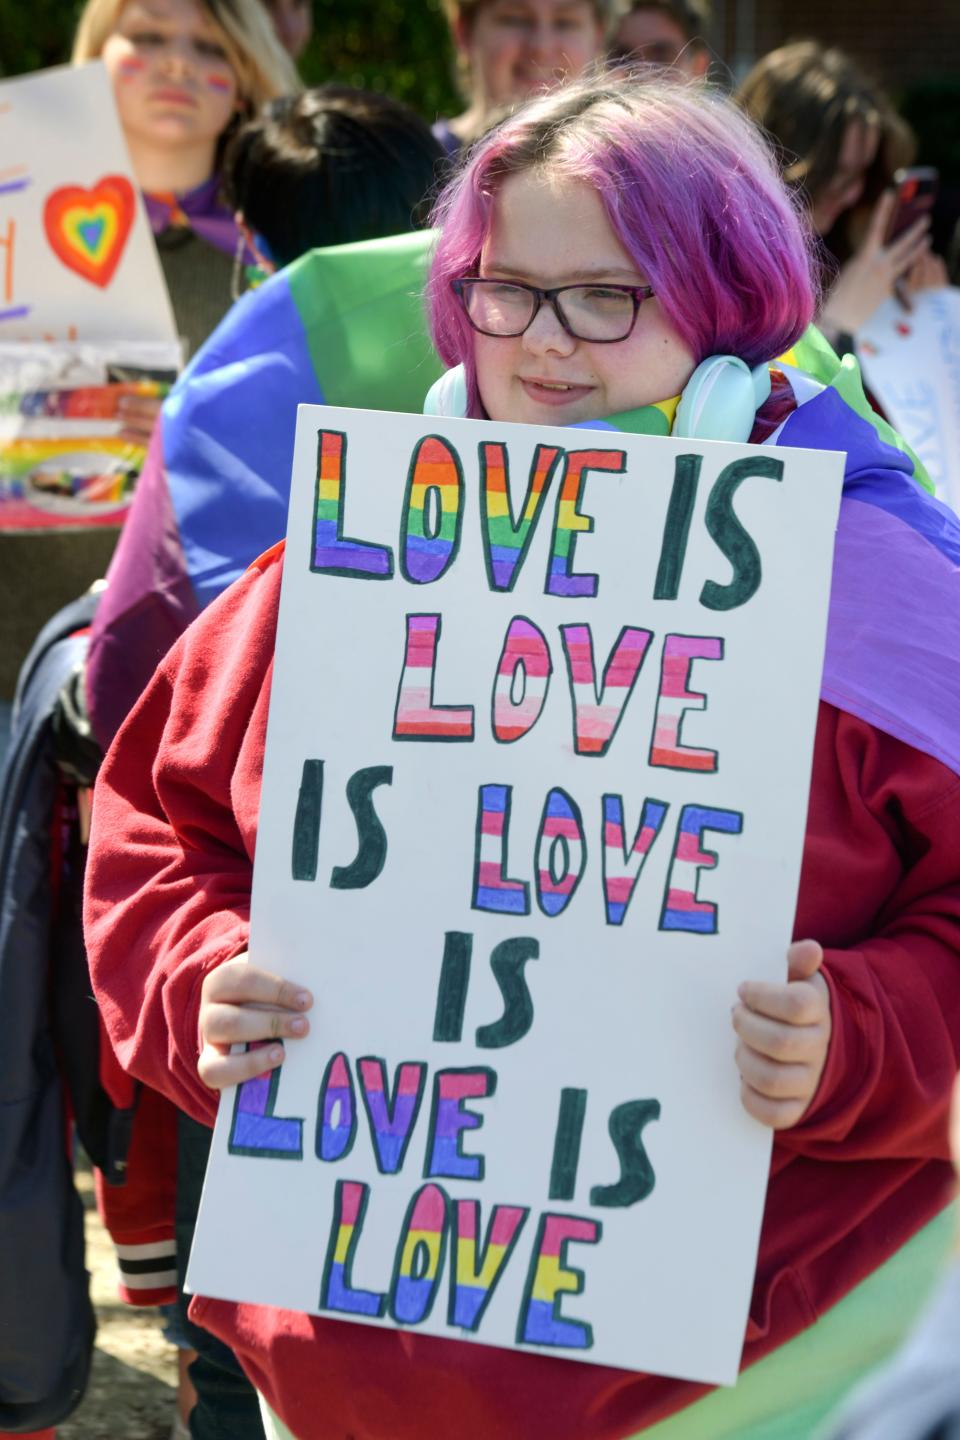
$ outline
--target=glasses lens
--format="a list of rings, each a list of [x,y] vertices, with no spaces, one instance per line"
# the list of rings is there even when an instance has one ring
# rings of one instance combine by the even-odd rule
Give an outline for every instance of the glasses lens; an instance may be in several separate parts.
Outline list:
[[[535,297],[528,291],[516,285],[494,282],[475,282],[465,281],[462,290],[464,304],[469,318],[475,327],[487,333],[499,336],[516,336],[523,332],[532,318]]]
[[[614,341],[626,338],[632,330],[635,314],[634,299],[629,291],[599,286],[579,286],[564,290],[558,298],[563,313],[572,332],[581,339],[599,341]]]

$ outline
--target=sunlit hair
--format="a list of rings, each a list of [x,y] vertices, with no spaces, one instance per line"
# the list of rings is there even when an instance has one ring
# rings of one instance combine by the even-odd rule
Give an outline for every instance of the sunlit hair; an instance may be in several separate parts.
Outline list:
[[[210,19],[217,29],[237,79],[239,94],[247,113],[253,115],[267,102],[281,95],[298,91],[301,83],[292,62],[278,40],[268,13],[259,0],[196,0],[199,9]],[[87,0],[77,28],[72,57],[73,64],[79,64],[99,57],[128,0]]]
[[[810,230],[797,202],[781,182],[769,150],[754,126],[729,102],[702,85],[638,76],[576,83],[526,105],[476,146],[466,165],[440,197],[433,221],[441,229],[428,285],[432,332],[439,353],[446,364],[465,363],[470,415],[482,415],[473,362],[472,332],[450,288],[450,280],[476,273],[497,190],[507,176],[533,169],[585,183],[596,189],[615,233],[655,292],[662,309],[698,361],[715,353],[733,353],[753,365],[777,356],[797,340],[814,316],[816,294]]]

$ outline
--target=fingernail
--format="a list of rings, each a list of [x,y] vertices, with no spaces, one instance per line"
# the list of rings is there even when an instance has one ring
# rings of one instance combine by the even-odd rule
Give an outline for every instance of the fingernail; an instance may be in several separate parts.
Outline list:
[[[307,1028],[307,1022],[304,1018],[296,1017],[290,1023],[290,1029],[293,1034],[301,1034],[305,1032]]]
[[[301,1008],[306,1008],[312,1004],[313,997],[308,990],[301,990],[295,993],[294,1000],[295,1005]]]
[[[268,1058],[271,1065],[276,1065],[281,1063],[284,1058],[284,1052],[282,1046],[271,1047],[268,1053]]]

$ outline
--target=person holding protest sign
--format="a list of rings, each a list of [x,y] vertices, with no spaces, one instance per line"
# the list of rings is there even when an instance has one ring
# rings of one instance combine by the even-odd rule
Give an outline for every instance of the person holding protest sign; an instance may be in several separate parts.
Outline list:
[[[946,1116],[960,1049],[960,782],[957,571],[960,525],[917,486],[911,461],[864,417],[849,366],[836,386],[818,384],[790,363],[816,306],[811,238],[757,133],[723,98],[672,81],[578,85],[532,103],[484,140],[442,201],[430,292],[435,343],[451,370],[429,399],[432,411],[506,421],[725,439],[845,452],[847,465],[796,922],[783,984],[743,982],[732,1003],[731,1049],[746,1111],[776,1135],[740,1384],[724,1394],[677,1380],[511,1352],[197,1297],[191,1313],[234,1345],[263,1397],[266,1429],[275,1437],[418,1440],[425,1434],[491,1435],[611,1440],[641,1431],[669,1440],[759,1440],[769,1434],[771,1392],[778,1416],[798,1406],[797,1440],[836,1394],[812,1395],[804,1357],[850,1345],[848,1297],[860,1297],[879,1325],[891,1311],[891,1277],[924,1261],[952,1187]],[[244,959],[283,548],[275,547],[207,611],[168,654],[108,756],[97,790],[85,906],[93,981],[124,1064],[208,1124],[216,1112],[216,1091],[277,1069],[287,1043],[308,1032],[312,994]],[[841,1388],[876,1356],[876,1335],[842,1369]]]
[[[101,57],[109,72],[134,171],[143,190],[179,330],[191,352],[197,349],[230,307],[237,270],[254,262],[221,195],[220,168],[225,144],[243,117],[255,114],[269,99],[299,90],[300,81],[259,0],[88,0],[79,22],[72,55],[75,65]],[[155,409],[143,419],[148,429]]]
[[[433,132],[450,155],[479,138],[509,106],[517,105],[545,87],[576,76],[602,56],[604,42],[615,11],[613,0],[442,0],[457,53],[458,68],[469,107],[457,118],[437,120]]]
[[[930,216],[921,216],[893,239],[888,238],[897,198],[891,184],[895,170],[910,163],[914,146],[912,135],[883,93],[846,54],[813,41],[797,41],[764,55],[745,78],[736,96],[741,106],[781,145],[786,161],[785,179],[803,195],[814,228],[839,266],[839,274],[826,277],[826,293],[817,323],[837,348],[850,349],[851,339],[885,300],[895,294],[907,303],[910,290],[947,284],[945,263],[929,251]]]

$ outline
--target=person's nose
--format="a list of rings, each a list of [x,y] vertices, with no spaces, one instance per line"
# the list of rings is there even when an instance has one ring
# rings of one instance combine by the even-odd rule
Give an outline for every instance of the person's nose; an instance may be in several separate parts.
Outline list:
[[[533,21],[526,32],[526,46],[530,60],[542,66],[562,64],[562,46],[552,25],[546,21]]]
[[[563,328],[551,304],[544,300],[530,325],[521,337],[525,349],[532,355],[552,354],[569,355],[575,348],[578,341]]]
[[[193,73],[195,62],[195,58],[192,46],[188,37],[178,37],[170,39],[164,48],[161,58],[162,67],[167,75],[174,78],[189,78]]]

